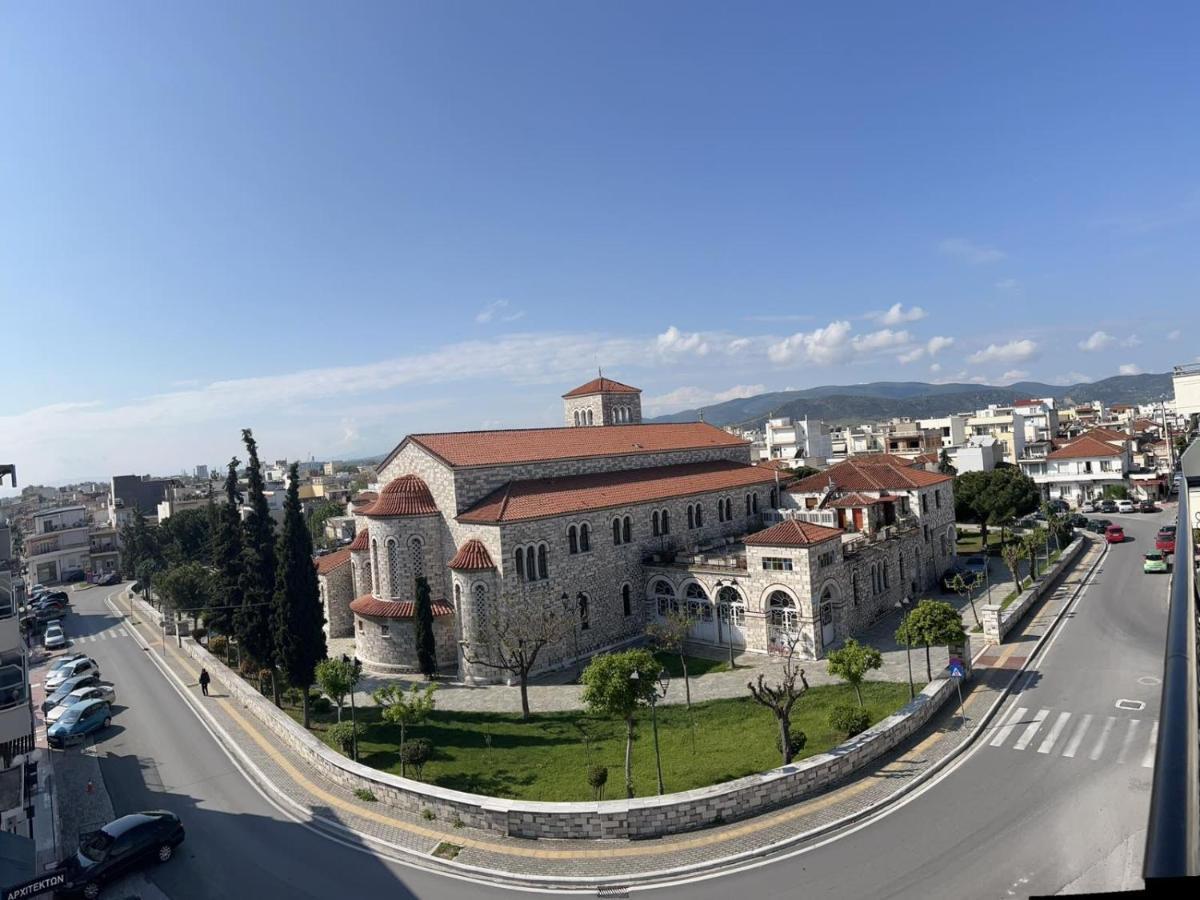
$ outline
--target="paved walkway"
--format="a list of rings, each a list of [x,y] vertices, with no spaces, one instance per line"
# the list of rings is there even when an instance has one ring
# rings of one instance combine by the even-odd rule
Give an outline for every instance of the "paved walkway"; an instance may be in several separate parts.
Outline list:
[[[169,641],[162,651],[155,629],[143,623],[133,627],[140,641],[151,653],[163,652],[166,664],[183,682],[224,739],[240,747],[270,791],[318,827],[354,830],[425,858],[430,865],[442,865],[431,854],[444,843],[460,849],[454,861],[491,872],[505,881],[523,875],[552,879],[629,882],[647,874],[691,866],[712,867],[741,853],[761,852],[783,843],[807,839],[837,822],[863,814],[912,787],[915,781],[987,725],[982,721],[1003,694],[1018,668],[1061,610],[1103,546],[1096,543],[1057,590],[1041,603],[1003,646],[985,652],[972,678],[964,684],[965,722],[955,704],[948,704],[922,732],[828,791],[785,808],[736,823],[689,834],[647,841],[538,841],[510,838],[434,820],[430,822],[377,803],[362,801],[347,790],[320,777],[226,694],[200,699],[195,663]]]

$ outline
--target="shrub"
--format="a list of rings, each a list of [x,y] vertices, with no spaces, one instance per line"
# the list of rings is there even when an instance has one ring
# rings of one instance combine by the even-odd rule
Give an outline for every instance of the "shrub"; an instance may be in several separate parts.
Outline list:
[[[247,678],[253,677],[257,674],[258,670],[257,664],[247,658],[243,658],[240,663],[239,667],[239,671],[241,675]]]
[[[417,778],[421,778],[424,765],[428,762],[432,755],[433,750],[431,742],[425,738],[415,738],[406,741],[400,752],[401,757],[405,765],[413,767]]]
[[[435,817],[433,810],[427,807],[421,809],[421,814],[422,818],[427,821],[433,821]]]
[[[790,755],[794,757],[800,753],[806,745],[807,741],[807,737],[805,733],[797,728],[792,728],[788,734],[791,751]],[[780,747],[781,751],[784,748]]]
[[[366,788],[358,788],[353,791],[355,795],[358,799],[370,802],[378,800],[371,790]]]
[[[222,635],[215,635],[208,639],[207,648],[211,654],[224,656],[227,652],[228,648],[228,639]]]
[[[361,739],[364,729],[363,725],[346,721],[331,725],[327,730],[329,740],[339,747],[344,754],[351,755],[355,733]]]
[[[455,814],[451,824],[456,829],[460,829],[464,827],[465,823],[461,819],[458,814]]]
[[[310,711],[319,714],[327,714],[331,712],[332,708],[332,703],[329,698],[323,695],[315,693],[310,693],[309,698],[309,705]]]
[[[282,698],[285,703],[294,706],[299,706],[301,699],[301,693],[299,689],[292,687],[287,687],[282,693]],[[260,681],[264,674],[260,672]]]
[[[587,769],[587,778],[589,786],[593,789],[595,799],[599,800],[603,799],[603,795],[604,787],[607,781],[608,773],[607,767],[603,765],[589,765]]]
[[[829,718],[830,725],[836,730],[845,733],[847,737],[852,737],[864,731],[869,726],[869,716],[867,710],[847,705],[842,705],[834,708],[831,712]]]
[[[199,642],[202,642],[207,633],[206,629],[202,627],[198,627],[191,630],[190,634],[193,639]]]

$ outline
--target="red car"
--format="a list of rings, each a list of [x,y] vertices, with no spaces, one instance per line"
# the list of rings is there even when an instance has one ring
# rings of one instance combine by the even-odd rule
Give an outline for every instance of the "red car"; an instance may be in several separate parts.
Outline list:
[[[1157,550],[1165,554],[1175,554],[1175,536],[1172,532],[1167,534],[1161,534],[1157,537],[1155,546]]]
[[[1105,532],[1105,538],[1108,544],[1122,543],[1125,539],[1123,528],[1119,525],[1109,525]]]

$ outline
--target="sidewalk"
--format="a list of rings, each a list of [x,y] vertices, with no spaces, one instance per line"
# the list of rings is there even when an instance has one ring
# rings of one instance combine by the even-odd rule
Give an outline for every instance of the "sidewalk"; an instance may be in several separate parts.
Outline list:
[[[1103,547],[1094,543],[1060,587],[1037,607],[1005,645],[982,653],[973,677],[963,686],[966,722],[960,721],[957,704],[949,704],[916,736],[827,792],[768,814],[711,829],[651,841],[536,841],[511,838],[419,818],[380,804],[358,799],[350,791],[320,778],[226,695],[200,699],[194,662],[169,641],[162,660],[206,713],[223,741],[239,747],[241,760],[272,797],[318,827],[344,833],[347,828],[400,851],[421,856],[430,866],[445,866],[431,854],[440,846],[458,850],[453,864],[472,867],[483,876],[511,881],[513,876],[555,884],[625,883],[659,873],[697,867],[716,868],[739,856],[763,853],[780,845],[805,840],[849,818],[859,818],[913,787],[917,780],[973,738],[997,704],[1040,637],[1047,632]],[[143,623],[130,627],[151,653],[161,654],[156,629]]]

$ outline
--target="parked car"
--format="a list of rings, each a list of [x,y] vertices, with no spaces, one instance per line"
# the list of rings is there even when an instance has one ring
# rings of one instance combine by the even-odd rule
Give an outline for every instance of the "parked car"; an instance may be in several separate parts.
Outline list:
[[[1102,518],[1088,520],[1087,530],[1097,534],[1104,534],[1106,529],[1113,524],[1110,520]]]
[[[47,713],[65,700],[73,692],[78,689],[99,684],[99,676],[92,673],[72,677],[68,679],[46,697],[41,706],[42,713]]]
[[[44,646],[47,650],[60,649],[67,647],[67,640],[60,624],[56,623],[49,624],[42,641]]]
[[[1143,500],[1138,505],[1138,510],[1143,513],[1153,513],[1159,511],[1158,508],[1152,500]]]
[[[38,622],[44,624],[60,619],[66,614],[66,607],[62,605],[52,603],[35,607],[35,617]]]
[[[1168,524],[1160,527],[1158,531],[1158,536],[1161,537],[1168,534],[1172,537],[1174,537],[1176,533],[1177,527],[1175,524]]]
[[[105,700],[94,699],[75,704],[67,709],[55,723],[47,728],[47,743],[54,748],[61,748],[83,739],[88,735],[107,728],[111,723],[111,707]]]
[[[987,570],[987,559],[985,555],[981,554],[971,554],[963,559],[962,563],[967,573],[973,576],[983,576]]]
[[[1158,551],[1155,551],[1145,554],[1143,568],[1144,573],[1165,573],[1169,572],[1169,566],[1164,554]]]
[[[1064,513],[1069,511],[1069,505],[1065,500],[1059,499],[1052,499],[1047,501],[1046,500],[1046,505],[1058,513]]]
[[[1117,512],[1117,502],[1111,499],[1106,499],[1101,501],[1099,511],[1106,513],[1113,513]]]
[[[44,685],[47,691],[55,690],[64,682],[70,678],[80,675],[94,674],[98,677],[100,673],[99,667],[95,660],[87,657],[74,661],[50,673],[47,677]]]
[[[65,569],[61,574],[60,580],[66,583],[85,581],[87,576],[84,570],[80,568]]]
[[[1074,513],[1067,517],[1067,524],[1075,528],[1086,528],[1089,521],[1087,517],[1078,513]]]
[[[947,592],[953,592],[954,588],[950,585],[956,575],[961,575],[965,578],[969,578],[970,575],[966,567],[961,560],[956,560],[948,569],[943,572],[940,581],[942,591]]]
[[[1105,538],[1108,544],[1116,544],[1125,542],[1125,535],[1122,526],[1118,525],[1109,525],[1105,531]]]
[[[110,822],[97,831],[84,837],[75,856],[58,865],[55,870],[67,874],[65,893],[93,900],[99,896],[104,885],[148,863],[170,861],[176,847],[185,839],[185,830],[179,818],[169,811],[157,810],[127,815]]]
[[[120,575],[116,572],[110,572],[100,576],[95,583],[102,586],[109,586],[117,584],[120,582]]]
[[[1125,499],[1117,501],[1117,512],[1122,513],[1133,513],[1138,510],[1132,500]]]
[[[31,598],[35,601],[44,601],[53,600],[60,601],[65,604],[70,604],[70,597],[67,591],[45,589],[34,593]]]
[[[1097,504],[1093,501],[1088,500],[1083,502],[1080,506],[1079,511],[1082,513],[1094,513],[1098,511]]]
[[[100,699],[112,705],[115,701],[115,690],[111,684],[95,684],[76,688],[46,713],[45,720],[48,725],[52,724],[60,719],[72,706],[89,700]]]
[[[1176,543],[1175,545],[1176,536],[1173,531],[1164,533],[1161,529],[1156,538],[1155,545],[1155,549],[1165,554],[1169,554],[1174,555]]]

